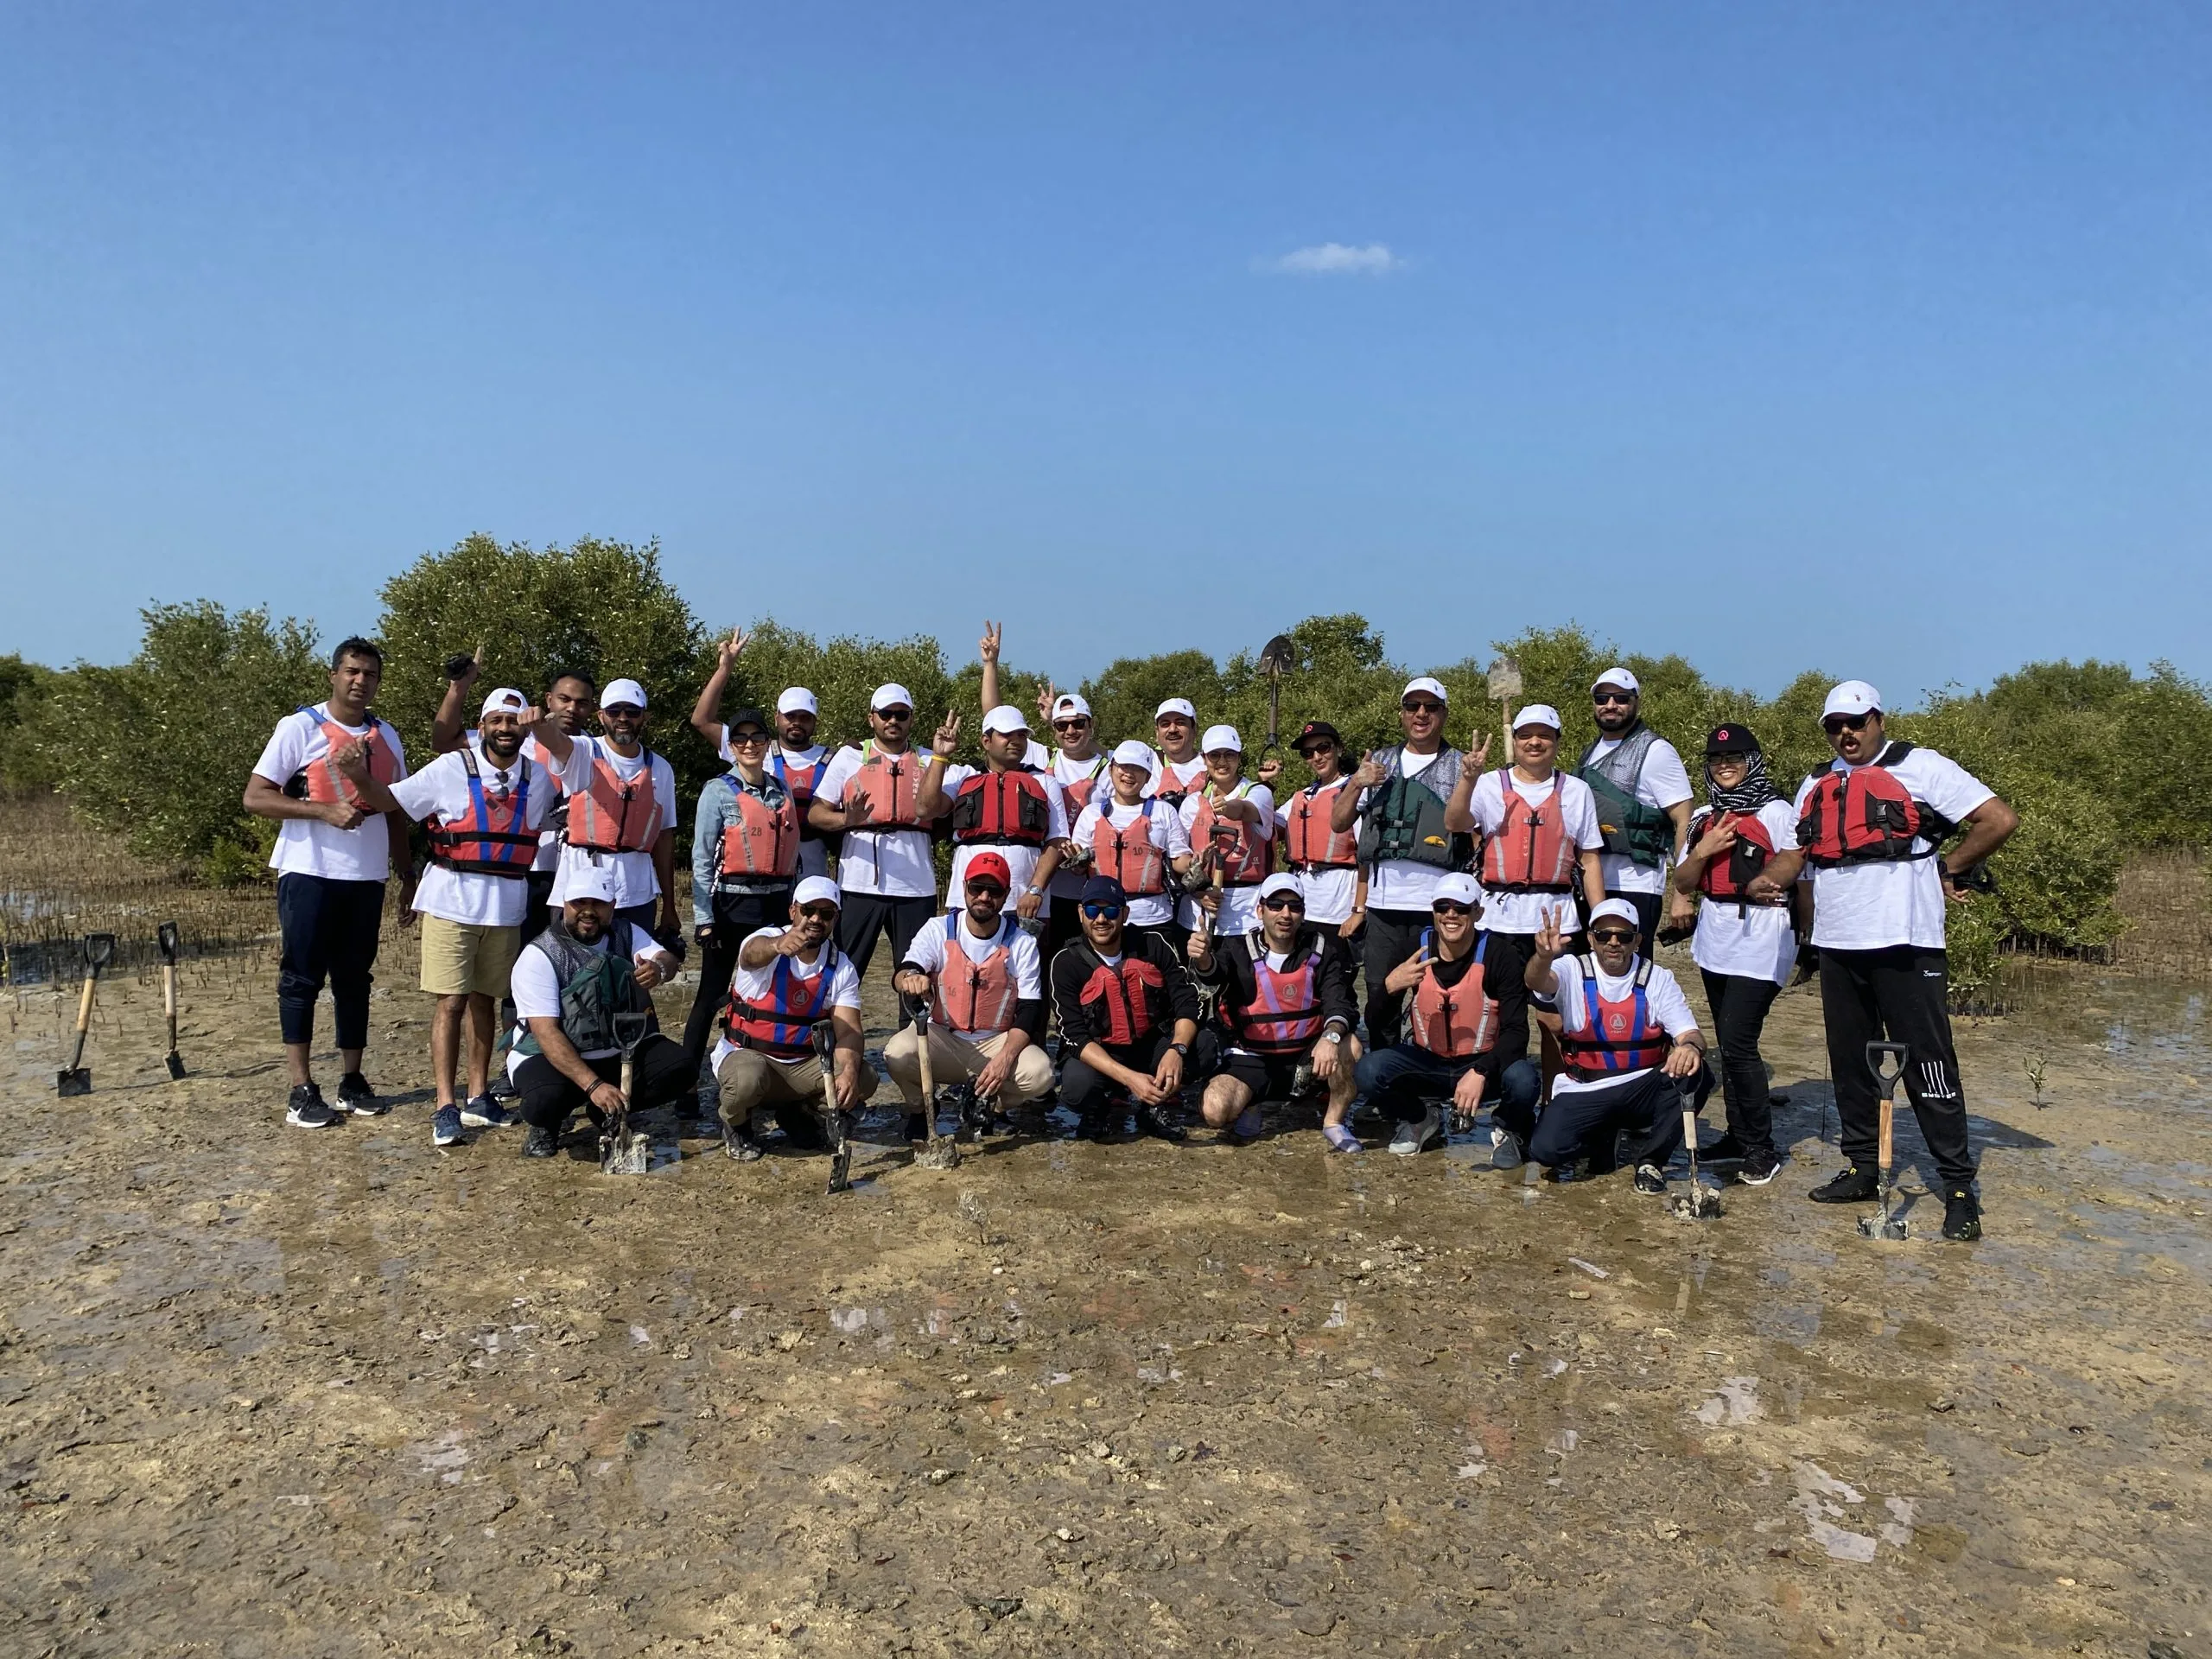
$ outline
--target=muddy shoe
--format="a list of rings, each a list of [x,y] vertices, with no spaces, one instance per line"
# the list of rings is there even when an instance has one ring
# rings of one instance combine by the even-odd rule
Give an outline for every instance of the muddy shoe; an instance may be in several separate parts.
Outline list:
[[[1663,1173],[1655,1165],[1645,1163],[1637,1166],[1634,1176],[1634,1186],[1637,1192],[1650,1195],[1663,1194],[1667,1189],[1667,1182]]]
[[[461,1111],[457,1106],[449,1103],[437,1107],[433,1118],[433,1141],[435,1147],[443,1147],[459,1143],[462,1139],[462,1125]]]
[[[1751,1152],[1745,1156],[1736,1179],[1742,1184],[1756,1186],[1764,1186],[1775,1179],[1783,1166],[1783,1160],[1770,1147]]]
[[[1738,1138],[1732,1132],[1726,1132],[1708,1145],[1700,1147],[1699,1152],[1700,1161],[1710,1163],[1736,1162],[1746,1160],[1748,1155]]]
[[[727,1155],[735,1161],[754,1161],[763,1157],[765,1150],[761,1144],[749,1135],[732,1125],[725,1123],[721,1125],[722,1145]]]
[[[1187,1139],[1188,1130],[1181,1124],[1170,1122],[1153,1108],[1139,1108],[1134,1117],[1138,1135],[1172,1142],[1180,1142]]]
[[[294,1087],[289,1095],[286,1121],[289,1126],[317,1128],[331,1127],[339,1121],[338,1116],[323,1100],[317,1085],[309,1084]]]
[[[1525,1161],[1525,1154],[1519,1138],[1510,1131],[1499,1128],[1494,1128],[1491,1135],[1492,1145],[1491,1166],[1494,1170],[1510,1171],[1522,1167]]]
[[[1392,1154],[1402,1156],[1414,1156],[1441,1139],[1440,1116],[1433,1103],[1426,1108],[1421,1117],[1414,1121],[1400,1122],[1388,1148]]]
[[[1945,1197],[1945,1217],[1942,1234],[1947,1240],[1969,1242],[1979,1239],[1982,1235],[1978,1200],[1968,1187],[1955,1187],[1947,1191]]]
[[[1849,1166],[1828,1181],[1811,1191],[1808,1196],[1814,1202],[1827,1204],[1863,1203],[1872,1201],[1878,1194],[1878,1173],[1872,1169]]]
[[[548,1126],[532,1125],[528,1128],[522,1151],[523,1157],[549,1159],[557,1155],[559,1146],[558,1132]]]
[[[1242,1145],[1249,1144],[1259,1138],[1264,1129],[1264,1117],[1260,1105],[1255,1102],[1243,1110],[1226,1131],[1226,1137],[1232,1144]]]
[[[468,1099],[461,1109],[461,1122],[464,1126],[478,1128],[503,1128],[510,1126],[518,1120],[488,1093]]]
[[[342,1075],[337,1089],[337,1096],[340,1106],[355,1116],[371,1116],[381,1115],[390,1109],[380,1102],[361,1072],[351,1071]]]

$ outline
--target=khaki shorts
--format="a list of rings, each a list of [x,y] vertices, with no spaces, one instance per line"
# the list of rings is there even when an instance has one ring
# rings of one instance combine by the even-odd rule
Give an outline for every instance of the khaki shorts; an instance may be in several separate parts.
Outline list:
[[[521,949],[519,926],[496,927],[461,923],[427,914],[420,917],[421,990],[441,996],[472,994],[499,998],[507,995],[511,973]]]

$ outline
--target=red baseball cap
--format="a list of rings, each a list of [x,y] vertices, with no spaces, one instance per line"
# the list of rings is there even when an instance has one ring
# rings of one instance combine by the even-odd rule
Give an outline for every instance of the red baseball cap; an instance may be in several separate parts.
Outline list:
[[[1010,868],[1005,857],[995,852],[986,852],[971,856],[965,868],[963,883],[981,879],[995,880],[1001,887],[1010,890],[1012,886]]]

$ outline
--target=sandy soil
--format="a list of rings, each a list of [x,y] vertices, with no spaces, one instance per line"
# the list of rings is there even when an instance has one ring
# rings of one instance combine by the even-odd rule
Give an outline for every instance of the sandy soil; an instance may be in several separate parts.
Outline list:
[[[89,1099],[54,1100],[63,996],[10,993],[15,1058],[0,1219],[9,1282],[0,1335],[0,1651],[22,1655],[1449,1653],[2212,1652],[2212,1440],[2204,1416],[2212,1311],[2212,1062],[2200,1000],[2171,988],[2057,975],[2036,982],[2029,1011],[1962,1033],[1991,1233],[1978,1247],[1942,1243],[1924,1197],[1904,1244],[1872,1243],[1802,1193],[1836,1161],[1811,997],[1786,997],[1770,1032],[1794,1162],[1773,1187],[1730,1190],[1719,1221],[1678,1223],[1617,1177],[1560,1185],[1491,1173],[1465,1147],[1415,1160],[1325,1155],[1303,1109],[1257,1146],[996,1142],[950,1173],[917,1170],[889,1143],[864,1148],[857,1191],[830,1199],[818,1156],[732,1165],[705,1139],[673,1139],[652,1174],[624,1180],[582,1160],[524,1164],[513,1130],[436,1152],[420,1089],[387,1116],[315,1135],[283,1128],[269,976],[211,963],[187,970],[183,1084],[164,1079],[157,988],[130,979],[103,997]],[[424,1002],[388,964],[369,1070],[391,1090],[424,1076]],[[2025,1069],[2048,1064],[2038,1108]]]

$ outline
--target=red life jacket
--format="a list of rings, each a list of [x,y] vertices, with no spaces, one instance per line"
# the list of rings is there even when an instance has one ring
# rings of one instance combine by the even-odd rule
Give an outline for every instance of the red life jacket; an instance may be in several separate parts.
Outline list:
[[[810,978],[800,978],[790,957],[778,957],[766,995],[754,1001],[741,998],[734,983],[728,1008],[728,1027],[734,1042],[779,1058],[796,1059],[810,1053],[812,1027],[829,1015],[831,989],[839,960],[834,944],[824,942],[819,970]]]
[[[795,766],[790,763],[781,747],[772,747],[766,765],[768,771],[782,783],[792,798],[794,814],[802,840],[823,840],[825,832],[817,830],[809,820],[809,809],[828,766],[830,757],[826,750],[810,766]]]
[[[799,832],[793,798],[788,796],[772,809],[759,797],[739,785],[733,775],[724,775],[733,794],[736,817],[724,824],[718,874],[725,878],[754,877],[788,878],[795,874],[798,867]]]
[[[1191,832],[1193,849],[1202,850],[1211,844],[1216,849],[1215,868],[1219,885],[1225,888],[1256,886],[1271,872],[1273,838],[1261,833],[1262,826],[1255,821],[1216,817],[1214,797],[1209,792],[1202,797]],[[1252,785],[1241,780],[1230,799],[1247,799]]]
[[[1473,961],[1456,984],[1447,988],[1438,979],[1433,960],[1408,1003],[1411,1037],[1416,1046],[1443,1058],[1462,1059],[1488,1052],[1495,1046],[1500,1005],[1485,989],[1487,932],[1477,940]],[[1433,930],[1424,930],[1421,944],[1429,947]]]
[[[1913,744],[1892,741],[1871,764],[1846,771],[1819,774],[1799,819],[1797,835],[1808,861],[1817,867],[1836,867],[1864,862],[1902,861],[1934,855],[1935,844],[1954,827],[1930,807],[1911,797],[1888,768],[1912,751]],[[1925,851],[1915,852],[1912,845],[1917,837],[1929,843]]]
[[[1127,897],[1153,896],[1166,893],[1168,868],[1167,854],[1152,838],[1152,820],[1159,800],[1154,797],[1142,802],[1138,816],[1120,830],[1112,825],[1109,816],[1114,803],[1100,807],[1092,837],[1093,868],[1096,873],[1118,880]]]
[[[864,760],[847,785],[848,794],[856,786],[864,791],[868,804],[865,824],[869,830],[921,829],[916,810],[917,785],[925,759],[911,751],[897,754],[886,753],[871,744]]]
[[[569,846],[613,852],[635,852],[651,849],[663,828],[658,796],[652,785],[653,756],[648,751],[644,766],[632,780],[625,782],[602,752],[594,747],[592,755],[592,773],[588,787],[570,792],[566,838]]]
[[[1008,844],[1040,847],[1046,838],[1050,822],[1049,797],[1040,774],[1025,766],[1003,772],[982,772],[961,783],[948,816],[953,839],[964,844]]]
[[[1205,772],[1202,758],[1192,762],[1197,770],[1187,781],[1177,781],[1176,767],[1179,763],[1168,762],[1163,759],[1154,797],[1179,809],[1191,793],[1203,786]]]
[[[1066,814],[1071,824],[1089,804],[1109,763],[1109,756],[1102,754],[1096,757],[1088,775],[1074,781],[1062,783]]]
[[[429,831],[431,857],[436,863],[455,871],[519,879],[527,875],[537,855],[538,834],[526,827],[526,807],[533,774],[528,761],[518,757],[516,788],[494,798],[485,791],[474,750],[464,747],[460,752],[467,778],[469,807],[461,816],[434,822]]]
[[[1641,961],[1628,996],[1609,1001],[1599,996],[1594,959],[1586,957],[1579,959],[1586,1025],[1580,1033],[1561,1033],[1560,1043],[1566,1069],[1580,1080],[1646,1070],[1664,1062],[1673,1041],[1650,1010],[1647,989],[1653,963]]]
[[[1481,863],[1480,884],[1488,890],[1510,893],[1566,893],[1571,891],[1570,875],[1577,862],[1577,848],[1562,826],[1564,781],[1560,773],[1554,772],[1552,795],[1542,805],[1533,805],[1515,789],[1509,767],[1498,771],[1504,813],[1498,830],[1485,841]]]
[[[311,706],[298,709],[316,721],[327,745],[324,757],[308,762],[297,777],[303,781],[307,800],[322,803],[346,802],[365,811],[373,812],[355,785],[343,775],[335,764],[336,753],[342,748],[359,741],[365,746],[367,768],[372,779],[389,786],[397,777],[397,758],[382,737],[383,724],[371,715],[365,735],[359,736]]]
[[[1102,1041],[1109,1047],[1127,1046],[1139,1040],[1157,1026],[1152,1001],[1164,996],[1166,976],[1159,967],[1133,952],[1124,955],[1117,969],[1109,966],[1086,944],[1084,948],[1093,957],[1095,966],[1077,1000],[1085,1007],[1101,1006],[1108,1031]]]
[[[1286,814],[1284,844],[1287,869],[1301,873],[1356,868],[1357,838],[1355,831],[1334,831],[1329,819],[1336,792],[1346,786],[1348,779],[1326,785],[1314,784],[1295,793]]]
[[[999,931],[981,963],[970,958],[960,940],[965,924],[964,912],[955,909],[944,916],[944,964],[937,975],[932,1019],[950,1032],[1002,1032],[1013,1027],[1019,995],[1011,964],[1011,944],[1019,930],[1019,922],[1010,915],[1001,915]]]
[[[1752,879],[1763,872],[1775,851],[1770,836],[1756,813],[1728,813],[1719,815],[1720,821],[1732,823],[1738,837],[1724,857],[1708,859],[1699,878],[1698,891],[1706,897],[1745,904],[1745,889]],[[1694,847],[1715,824],[1715,814],[1707,807],[1693,816],[1687,842]]]
[[[1268,965],[1264,936],[1255,930],[1246,939],[1255,982],[1253,999],[1244,1005],[1224,1005],[1239,1045],[1257,1054],[1300,1054],[1319,1037],[1325,1020],[1319,1001],[1318,968],[1324,944],[1319,939],[1305,941],[1311,946],[1300,965],[1280,971]]]

